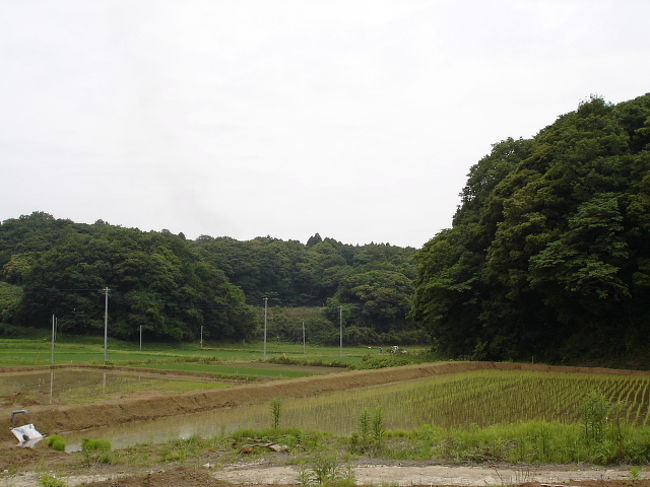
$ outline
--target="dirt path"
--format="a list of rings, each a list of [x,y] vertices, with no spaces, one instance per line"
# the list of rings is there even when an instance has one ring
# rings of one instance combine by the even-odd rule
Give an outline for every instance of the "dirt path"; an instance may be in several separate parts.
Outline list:
[[[512,485],[533,482],[559,484],[570,484],[576,482],[597,481],[604,486],[609,481],[630,480],[629,468],[604,468],[586,467],[582,469],[563,469],[559,467],[538,466],[514,468],[506,466],[444,466],[440,465],[412,466],[362,465],[353,469],[357,484],[392,485],[408,486],[421,485],[477,486],[496,485]],[[287,485],[296,484],[298,479],[298,468],[290,466],[272,466],[244,464],[230,466],[220,470],[201,469],[200,473],[196,475],[184,474],[185,482],[176,474],[177,470],[172,469],[166,474],[154,474],[160,477],[154,485],[161,487],[187,487],[204,484],[190,479],[207,478],[243,485]],[[126,478],[124,473],[111,476],[87,474],[60,477],[69,487],[91,482],[104,482],[108,485],[126,485],[131,483],[117,480]],[[25,473],[0,478],[0,487],[40,487],[39,474],[33,473]],[[640,479],[650,479],[650,471],[641,472]],[[167,477],[174,478],[173,482],[163,481]],[[647,485],[647,481],[642,481],[643,485]]]
[[[629,469],[586,468],[579,470],[565,470],[549,467],[523,467],[514,469],[510,467],[446,466],[439,465],[415,466],[361,465],[353,469],[355,479],[358,484],[395,485],[453,485],[464,486],[517,484],[526,482],[565,483],[581,480],[620,480],[629,479]],[[245,466],[231,466],[213,474],[217,479],[240,484],[293,484],[297,482],[298,470],[290,466],[257,467]],[[650,472],[643,472],[643,478],[650,478]]]

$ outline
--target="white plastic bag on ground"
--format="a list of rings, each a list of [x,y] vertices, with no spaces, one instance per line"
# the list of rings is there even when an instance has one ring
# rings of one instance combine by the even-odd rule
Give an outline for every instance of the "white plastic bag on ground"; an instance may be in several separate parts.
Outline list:
[[[42,439],[43,435],[37,431],[33,424],[28,424],[18,427],[12,428],[11,431],[19,442],[20,442],[20,446],[32,446]]]

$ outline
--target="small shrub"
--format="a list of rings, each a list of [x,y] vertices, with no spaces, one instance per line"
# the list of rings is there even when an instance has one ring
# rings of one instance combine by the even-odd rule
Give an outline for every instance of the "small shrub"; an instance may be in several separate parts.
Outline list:
[[[629,477],[632,482],[637,482],[640,478],[640,468],[636,466],[632,466],[634,467],[631,467],[629,473]]]
[[[272,428],[275,429],[279,428],[281,413],[281,398],[276,398],[271,401]]]
[[[369,438],[370,426],[370,414],[367,410],[363,410],[360,417],[359,422],[359,432],[361,440],[364,444],[367,444]]]
[[[298,477],[299,483],[306,486],[318,485],[322,485],[330,487],[354,487],[354,476],[351,467],[342,463],[338,457],[334,456],[320,456],[315,458],[306,470],[301,470]]]
[[[412,360],[404,356],[396,355],[367,355],[363,357],[361,363],[355,364],[353,368],[362,369],[375,369],[407,365],[413,362]]]
[[[51,475],[47,474],[42,474],[39,478],[40,484],[44,487],[67,487],[67,484],[61,480]]]
[[[82,451],[86,464],[97,463],[112,463],[111,448],[111,443],[107,440],[95,440],[86,438],[82,440]]]
[[[59,435],[51,435],[46,440],[46,445],[51,448],[58,451],[65,451],[66,443],[64,438]]]
[[[580,409],[585,429],[585,436],[588,442],[593,441],[598,442],[602,441],[604,433],[604,428],[610,407],[609,403],[603,394],[598,392],[591,392],[580,406]]]
[[[376,448],[380,449],[382,445],[382,441],[385,433],[385,429],[384,424],[382,411],[379,409],[377,409],[374,414],[372,420],[372,430],[373,440]]]

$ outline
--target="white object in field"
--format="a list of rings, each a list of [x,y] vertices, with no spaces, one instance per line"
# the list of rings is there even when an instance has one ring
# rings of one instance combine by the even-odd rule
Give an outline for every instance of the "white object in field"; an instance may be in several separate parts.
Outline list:
[[[43,435],[37,431],[33,424],[29,424],[18,427],[12,428],[11,431],[22,446],[25,442],[31,442],[34,440],[39,440],[43,438]]]

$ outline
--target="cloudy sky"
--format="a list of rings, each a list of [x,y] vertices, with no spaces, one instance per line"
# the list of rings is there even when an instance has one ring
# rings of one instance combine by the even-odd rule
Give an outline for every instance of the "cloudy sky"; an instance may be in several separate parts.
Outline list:
[[[384,242],[418,247],[451,222],[467,172],[497,142],[508,137],[530,137],[594,93],[614,103],[633,98],[650,90],[650,1],[602,1],[272,0],[0,0],[0,221],[39,210],[81,222],[105,221],[123,226],[185,233],[191,239],[201,234],[249,239],[262,234],[304,241],[315,232],[349,243]]]

